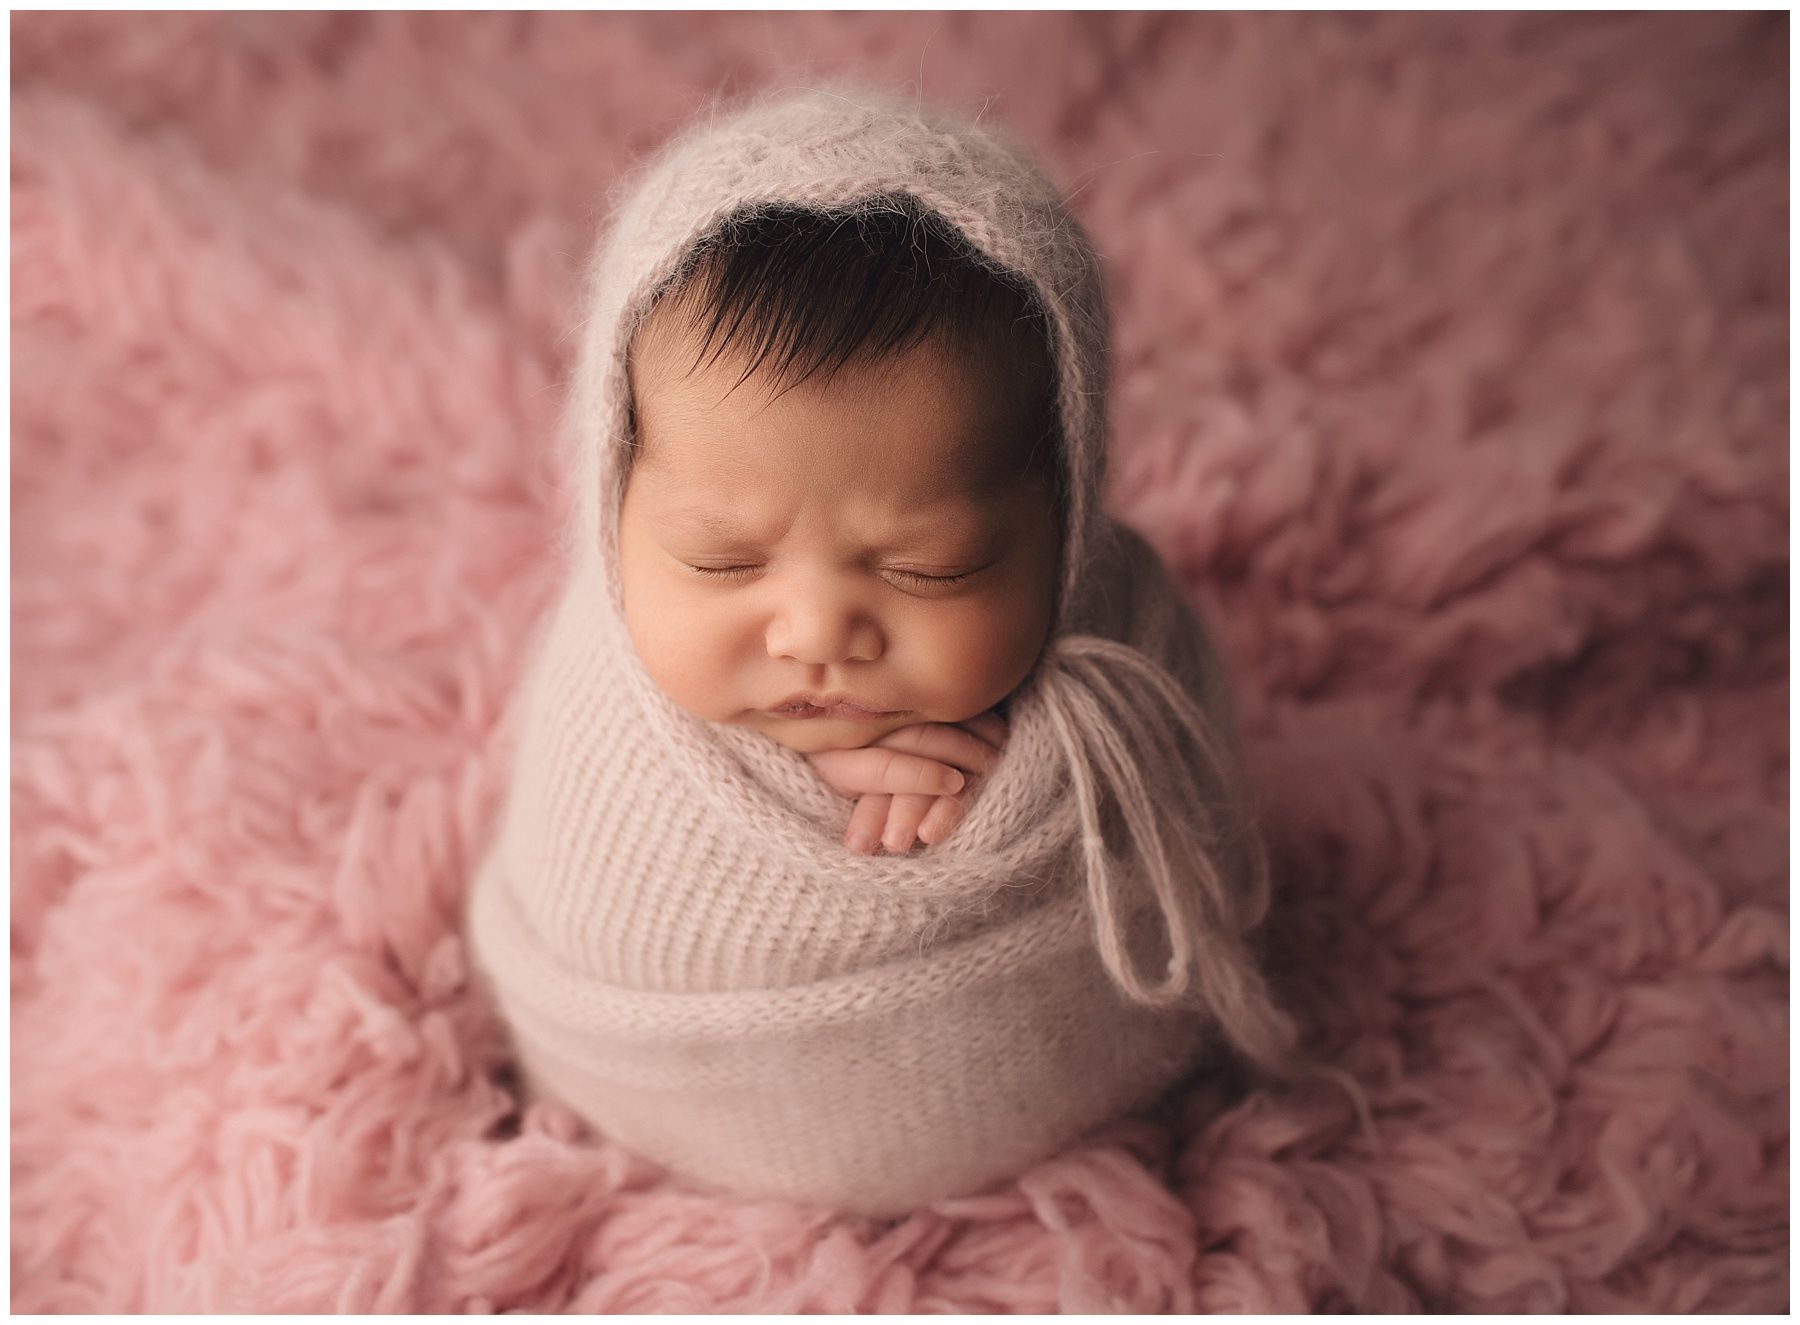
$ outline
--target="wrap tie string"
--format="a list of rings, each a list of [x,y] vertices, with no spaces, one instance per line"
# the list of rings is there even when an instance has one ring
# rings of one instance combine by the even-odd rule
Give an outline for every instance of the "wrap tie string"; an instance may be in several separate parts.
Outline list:
[[[1206,780],[1225,789],[1230,762],[1216,726],[1167,671],[1134,647],[1096,636],[1076,635],[1057,639],[1048,655],[1040,695],[1066,759],[1082,827],[1082,858],[1100,957],[1115,982],[1132,1001],[1153,1007],[1196,1006],[1217,1017],[1229,1037],[1251,1060],[1278,1070],[1290,1063],[1295,1036],[1292,1022],[1276,1008],[1244,938],[1267,910],[1267,861],[1258,843],[1240,860],[1248,878],[1228,877],[1239,855],[1230,852],[1220,824],[1243,824],[1229,804],[1209,805],[1202,789]],[[1162,977],[1138,969],[1127,940],[1132,909],[1122,892],[1139,873],[1153,896],[1170,951]],[[1125,860],[1108,851],[1102,828],[1102,806],[1108,796],[1120,811],[1129,840]],[[1198,770],[1179,742],[1184,734],[1207,767]]]

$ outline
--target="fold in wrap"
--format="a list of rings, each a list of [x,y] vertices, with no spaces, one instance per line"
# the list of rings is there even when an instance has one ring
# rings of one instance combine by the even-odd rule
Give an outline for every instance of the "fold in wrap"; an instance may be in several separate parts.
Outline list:
[[[705,1185],[887,1216],[1012,1175],[1094,1125],[1148,1100],[1196,1062],[1217,1031],[1256,1059],[1279,1061],[1292,1031],[1270,1000],[1243,938],[1266,906],[1266,858],[1240,793],[1228,691],[1211,644],[1146,545],[1100,513],[1106,308],[1091,248],[1047,181],[998,135],[863,93],[807,92],[696,128],[658,157],[616,215],[591,272],[584,340],[567,421],[576,496],[563,592],[538,639],[522,694],[513,780],[495,841],[474,882],[468,926],[477,962],[509,1024],[526,1079],[619,1141]],[[826,788],[803,757],[747,729],[703,722],[678,709],[647,676],[625,632],[616,567],[617,513],[629,437],[625,349],[655,299],[713,228],[763,201],[842,209],[891,205],[900,194],[939,213],[991,263],[1028,281],[1047,311],[1055,344],[1068,502],[1056,620],[1043,657],[1009,703],[1010,740],[996,772],[974,785],[968,814],[947,842],[905,857],[859,856],[840,844],[851,806]]]

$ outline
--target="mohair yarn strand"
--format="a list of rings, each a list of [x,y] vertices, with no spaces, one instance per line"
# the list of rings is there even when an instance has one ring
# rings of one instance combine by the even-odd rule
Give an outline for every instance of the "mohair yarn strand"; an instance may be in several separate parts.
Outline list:
[[[1108,328],[1097,260],[1054,188],[998,133],[865,93],[810,90],[698,125],[647,165],[618,209],[590,270],[582,349],[564,432],[574,497],[566,577],[523,688],[513,784],[496,838],[471,890],[470,938],[533,1090],[560,1099],[615,1139],[707,1186],[888,1216],[1010,1176],[1170,1085],[1218,1036],[1274,1071],[1292,1063],[1293,1026],[1273,1004],[1245,937],[1267,907],[1267,861],[1239,783],[1230,696],[1212,645],[1145,543],[1100,512]],[[650,681],[625,631],[617,570],[617,513],[630,450],[626,348],[654,302],[716,227],[764,203],[800,203],[840,212],[894,205],[901,196],[939,214],[996,267],[1030,284],[1052,327],[1068,502],[1052,640],[1009,706],[1009,745],[948,841],[904,857],[861,857],[840,844],[851,803],[829,792],[803,757],[755,732],[693,719]]]

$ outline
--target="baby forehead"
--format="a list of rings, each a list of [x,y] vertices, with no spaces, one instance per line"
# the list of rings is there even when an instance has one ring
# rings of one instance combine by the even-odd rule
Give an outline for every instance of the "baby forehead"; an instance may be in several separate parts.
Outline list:
[[[870,546],[933,546],[981,551],[1008,527],[999,510],[971,503],[950,502],[914,507],[888,497],[871,501],[804,500],[806,495],[763,492],[723,505],[705,500],[705,494],[668,494],[668,500],[651,505],[647,519],[666,535],[702,544],[769,547],[793,538],[809,541],[818,536]]]
[[[653,498],[659,522],[690,532],[729,534],[782,522],[794,515],[897,531],[975,531],[1007,518],[1012,504],[1003,485],[992,482],[992,466],[961,451],[950,451],[929,439],[871,422],[859,430],[789,428],[738,433],[666,430],[641,452],[632,468],[632,481]]]
[[[644,366],[632,382],[635,464],[650,460],[675,470],[777,468],[783,463],[822,470],[845,464],[897,478],[895,471],[950,479],[989,468],[997,457],[1010,456],[1035,414],[1022,407],[1008,384],[942,346],[922,345],[901,354],[852,362],[833,372],[790,384],[731,355],[700,363],[653,341]]]

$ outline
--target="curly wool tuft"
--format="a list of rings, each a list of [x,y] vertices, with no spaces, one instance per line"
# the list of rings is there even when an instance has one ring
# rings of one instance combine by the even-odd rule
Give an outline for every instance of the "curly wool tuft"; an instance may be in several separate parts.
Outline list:
[[[13,21],[13,1309],[27,1311],[1311,1311],[1776,1311],[1787,1303],[1787,324],[1782,301],[1785,19],[1775,15],[724,14],[17,14]],[[788,84],[804,59],[997,116],[1049,153],[1110,266],[1119,326],[1111,507],[1147,533],[1220,627],[1247,699],[1246,742],[1276,846],[1276,957],[1313,1046],[1364,1084],[1381,1148],[1372,1151],[1335,1093],[1184,1087],[1158,1115],[1100,1133],[990,1195],[933,1206],[891,1227],[697,1195],[550,1108],[517,1115],[492,1012],[471,992],[456,917],[497,801],[502,709],[555,567],[547,457],[592,196],[727,78]]]

